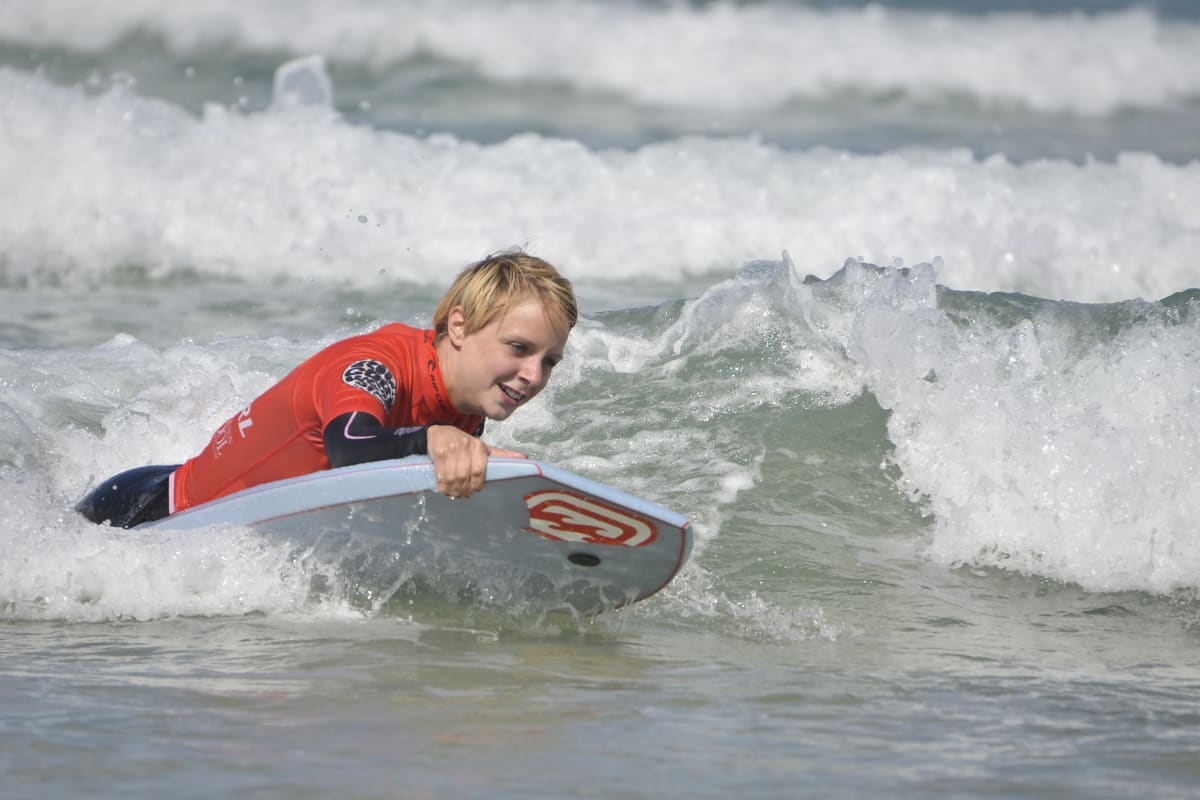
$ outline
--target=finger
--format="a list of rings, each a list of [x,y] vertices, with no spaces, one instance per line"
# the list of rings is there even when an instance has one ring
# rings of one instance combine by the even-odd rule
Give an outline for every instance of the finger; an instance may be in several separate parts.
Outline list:
[[[486,473],[488,461],[488,451],[486,447],[481,447],[478,452],[473,454],[472,465],[472,470],[470,478],[471,490],[473,492],[480,491],[483,487],[486,477]]]
[[[491,456],[524,459],[528,457],[523,453],[515,451],[503,449],[495,447],[488,447],[488,454]]]
[[[473,493],[482,489],[485,481],[489,454],[489,449],[480,439],[473,439],[468,449],[468,472],[466,476],[468,487],[468,494]]]
[[[457,451],[447,482],[450,496],[465,497],[470,495],[472,491],[473,460],[469,451],[462,447]]]
[[[485,481],[488,458],[488,448],[477,438],[465,436],[455,444],[459,445],[453,450],[453,458],[447,460],[446,475],[447,493],[454,496],[467,497],[481,489]]]
[[[435,428],[430,430],[428,437],[428,452],[433,465],[437,491],[448,496],[454,495],[457,489],[456,484],[459,480],[462,470],[458,463],[462,457],[457,437],[450,433],[450,429]]]

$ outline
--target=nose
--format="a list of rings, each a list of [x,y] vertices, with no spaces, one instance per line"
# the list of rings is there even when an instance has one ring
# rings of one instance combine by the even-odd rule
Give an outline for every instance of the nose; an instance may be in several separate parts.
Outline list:
[[[518,374],[518,379],[535,390],[540,388],[544,379],[545,374],[541,364],[540,358],[530,358],[523,361],[521,368]]]

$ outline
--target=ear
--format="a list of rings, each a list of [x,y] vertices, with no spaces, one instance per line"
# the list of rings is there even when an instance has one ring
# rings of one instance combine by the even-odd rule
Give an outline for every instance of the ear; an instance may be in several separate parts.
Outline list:
[[[466,329],[465,316],[461,306],[454,306],[450,311],[447,320],[447,337],[450,342],[456,349],[460,347],[467,336]]]

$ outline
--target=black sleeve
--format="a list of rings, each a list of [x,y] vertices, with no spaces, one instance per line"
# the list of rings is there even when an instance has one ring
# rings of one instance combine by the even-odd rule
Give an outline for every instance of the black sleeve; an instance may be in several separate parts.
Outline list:
[[[334,419],[327,424],[323,432],[323,442],[326,453],[332,467],[337,467],[427,453],[427,426],[408,428],[385,427],[373,415],[363,412],[349,412]]]

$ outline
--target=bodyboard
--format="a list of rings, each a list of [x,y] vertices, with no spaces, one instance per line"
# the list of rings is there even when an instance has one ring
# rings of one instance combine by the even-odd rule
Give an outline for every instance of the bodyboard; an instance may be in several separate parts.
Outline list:
[[[656,504],[548,464],[526,459],[490,458],[483,490],[467,498],[452,499],[434,491],[436,482],[431,461],[423,455],[326,470],[247,489],[138,527],[182,531],[221,525],[245,526],[293,545],[307,558],[350,565],[382,593],[418,580],[454,592],[468,592],[493,604],[540,610],[566,608],[589,615],[630,604],[655,594],[672,580],[691,554],[693,534],[687,518]]]

